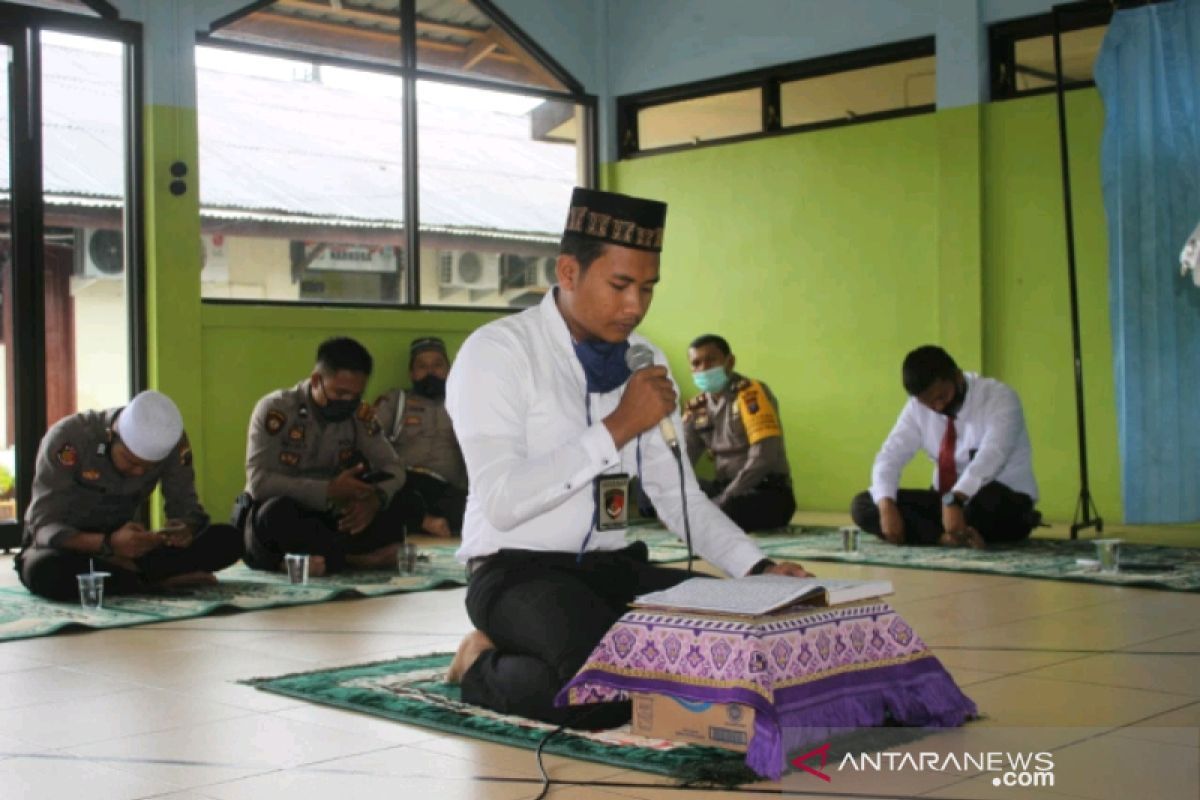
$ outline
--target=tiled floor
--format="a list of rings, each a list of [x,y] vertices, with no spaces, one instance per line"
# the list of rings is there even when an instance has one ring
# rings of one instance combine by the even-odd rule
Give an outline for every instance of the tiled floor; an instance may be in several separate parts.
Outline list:
[[[265,694],[236,683],[238,679],[452,649],[467,627],[462,589],[240,614],[110,631],[81,633],[0,644],[0,798],[170,798],[177,800],[412,798],[533,798],[541,787],[533,754]],[[550,797],[625,799],[751,798],[783,789],[801,796],[984,798],[1194,798],[1200,775],[1200,596],[977,575],[820,563],[818,572],[833,577],[888,577],[897,589],[892,600],[986,714],[985,719],[935,737],[939,745],[965,750],[1052,750],[1061,781],[1050,791],[999,787],[977,772],[861,773],[827,784],[794,778],[739,793],[675,790],[667,779],[553,756],[546,763],[557,784]],[[0,584],[14,583],[10,558],[0,556]],[[928,750],[919,741],[895,749]]]

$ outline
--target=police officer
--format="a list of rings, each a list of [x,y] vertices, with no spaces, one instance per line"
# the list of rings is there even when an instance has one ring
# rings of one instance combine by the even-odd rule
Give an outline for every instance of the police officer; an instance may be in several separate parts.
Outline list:
[[[361,401],[372,367],[372,357],[362,345],[351,338],[333,338],[321,343],[312,375],[291,388],[275,391],[258,401],[248,430],[246,495],[239,499],[239,508],[248,509],[241,523],[245,534],[247,564],[256,569],[277,570],[287,552],[310,554],[310,575],[332,574],[346,567],[381,568],[395,565],[398,547],[406,534],[401,505],[392,501],[406,479],[401,465],[383,434],[371,406]]]
[[[416,339],[410,346],[409,375],[412,387],[411,393],[396,387],[376,400],[376,415],[408,474],[402,491],[406,505],[413,505],[425,511],[419,527],[427,533],[438,536],[458,535],[461,531],[467,496],[466,466],[449,417],[445,409],[445,391],[450,365],[444,341],[436,336]]]
[[[765,384],[734,373],[735,358],[727,341],[718,335],[707,334],[696,338],[689,346],[688,356],[694,383],[702,393],[688,403],[683,417],[688,452],[694,464],[705,451],[713,454],[716,471],[715,480],[702,482],[703,489],[738,526],[747,531],[777,528],[788,524],[796,509],[777,401]]]
[[[123,408],[81,412],[58,421],[42,440],[36,464],[32,500],[25,521],[23,546],[14,563],[21,580],[31,592],[57,601],[78,598],[77,575],[94,568],[110,573],[105,590],[112,595],[217,582],[213,573],[236,562],[242,555],[241,537],[228,525],[211,525],[195,491],[191,450],[179,410],[167,396],[155,391],[142,392]],[[137,519],[143,505],[160,483],[169,523],[161,530],[150,530]]]

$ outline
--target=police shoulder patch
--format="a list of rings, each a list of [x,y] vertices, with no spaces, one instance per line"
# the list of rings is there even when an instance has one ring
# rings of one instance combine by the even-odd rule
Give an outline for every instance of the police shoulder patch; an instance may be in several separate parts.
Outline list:
[[[71,443],[66,443],[57,452],[55,457],[60,466],[67,468],[74,468],[78,462],[78,453],[75,447]]]
[[[281,411],[277,409],[273,409],[268,412],[265,423],[266,428],[269,434],[275,435],[282,429],[286,422],[286,415]]]
[[[373,437],[381,433],[382,428],[375,414],[373,407],[364,402],[360,404],[356,416],[362,423],[368,435]]]

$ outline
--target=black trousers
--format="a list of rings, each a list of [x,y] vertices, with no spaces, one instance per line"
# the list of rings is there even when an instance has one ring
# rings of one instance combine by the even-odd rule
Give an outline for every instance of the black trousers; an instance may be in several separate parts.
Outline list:
[[[985,485],[965,504],[964,513],[967,525],[977,530],[987,543],[1015,542],[1027,538],[1040,519],[1029,496],[1011,489],[997,480]],[[936,545],[943,532],[941,494],[933,490],[900,489],[897,494],[897,505],[905,524],[905,544]],[[851,515],[856,525],[866,531],[882,537],[880,513],[869,492],[862,492],[851,503]]]
[[[406,524],[408,532],[419,533],[425,514],[446,519],[451,530],[456,534],[460,534],[467,500],[467,493],[455,486],[426,473],[407,470],[405,483],[399,493],[399,501],[410,511],[406,516]]]
[[[797,508],[789,478],[783,475],[770,475],[748,492],[727,499],[719,508],[735,523],[746,532],[768,530],[788,525]],[[719,495],[730,483],[726,481],[701,481],[701,487],[710,498]]]
[[[243,548],[241,536],[231,525],[212,524],[199,533],[187,548],[159,547],[135,561],[139,571],[132,571],[101,558],[71,551],[42,548],[26,548],[16,557],[14,565],[22,583],[30,592],[49,599],[62,601],[79,600],[77,575],[89,571],[91,562],[95,564],[96,570],[111,573],[105,582],[105,595],[131,594],[147,591],[153,583],[177,575],[195,571],[216,572],[237,562],[242,556]]]
[[[471,576],[465,605],[472,623],[497,645],[482,654],[462,678],[462,697],[466,701],[504,713],[515,714],[555,724],[568,724],[589,729],[620,726],[631,718],[629,702],[558,708],[553,703],[555,695],[578,671],[599,641],[627,609],[628,603],[639,594],[668,588],[690,577],[685,571],[648,564],[646,545],[638,543],[619,551],[586,554],[580,564],[575,553],[502,550],[484,562]]]
[[[245,563],[252,568],[270,571],[277,571],[285,553],[301,553],[324,556],[326,563],[326,573],[331,574],[345,569],[347,555],[367,554],[392,543],[404,542],[405,538],[404,508],[397,494],[389,505],[382,509],[369,526],[356,536],[339,532],[337,517],[329,512],[313,510],[291,498],[282,496],[269,499],[256,507],[245,533]]]

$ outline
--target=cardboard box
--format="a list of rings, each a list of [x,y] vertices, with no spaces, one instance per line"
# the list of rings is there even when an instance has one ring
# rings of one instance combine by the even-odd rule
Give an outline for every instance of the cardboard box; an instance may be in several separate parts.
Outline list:
[[[754,710],[751,706],[733,703],[725,704],[691,701],[664,694],[631,692],[633,714],[631,728],[633,733],[644,736],[718,747],[745,753],[753,733]]]

